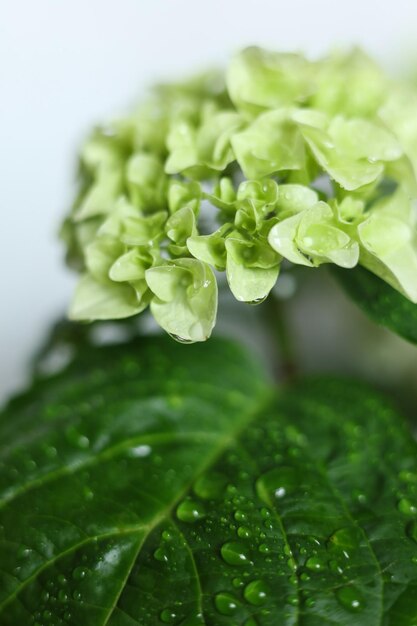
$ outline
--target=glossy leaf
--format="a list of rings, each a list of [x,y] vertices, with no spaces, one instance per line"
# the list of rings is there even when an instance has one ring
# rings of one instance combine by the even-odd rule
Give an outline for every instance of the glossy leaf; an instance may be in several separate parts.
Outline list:
[[[347,293],[358,306],[375,322],[386,327],[412,343],[417,343],[417,306],[396,290],[379,278],[367,270],[361,267],[357,267],[352,271],[347,271],[336,268],[331,269]]]
[[[87,347],[66,370],[49,379],[37,381],[29,392],[14,400],[0,418],[1,443],[0,560],[0,623],[4,626],[22,624],[104,626],[149,626],[169,624],[220,626],[234,624],[266,626],[337,623],[341,626],[396,626],[413,623],[417,577],[417,445],[398,416],[380,396],[353,382],[329,380],[301,382],[275,396],[258,365],[234,344],[213,340],[209,345],[185,347],[161,338],[132,341],[129,346]]]

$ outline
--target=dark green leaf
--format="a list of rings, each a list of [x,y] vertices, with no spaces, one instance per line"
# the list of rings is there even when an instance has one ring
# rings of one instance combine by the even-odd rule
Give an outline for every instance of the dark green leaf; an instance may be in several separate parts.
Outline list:
[[[345,270],[340,268],[331,268],[333,272],[346,292],[351,298],[373,321],[388,328],[410,342],[417,343],[417,306],[381,279],[362,267],[358,266],[354,269]]]
[[[219,341],[184,347],[164,339],[132,341],[129,346],[92,348],[82,352],[64,372],[36,383],[28,393],[12,402],[0,418],[0,625],[149,626],[168,624],[220,626],[335,625],[344,626],[410,626],[415,623],[417,576],[417,446],[398,415],[376,394],[351,382],[321,380],[299,383],[275,397],[258,365],[234,345]]]

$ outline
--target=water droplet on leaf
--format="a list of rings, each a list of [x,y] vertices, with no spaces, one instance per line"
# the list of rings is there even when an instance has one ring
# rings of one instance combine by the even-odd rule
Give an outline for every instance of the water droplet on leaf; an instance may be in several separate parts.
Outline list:
[[[259,606],[265,603],[267,599],[267,595],[268,591],[266,586],[262,580],[254,580],[245,587],[244,594],[245,599],[252,605]]]

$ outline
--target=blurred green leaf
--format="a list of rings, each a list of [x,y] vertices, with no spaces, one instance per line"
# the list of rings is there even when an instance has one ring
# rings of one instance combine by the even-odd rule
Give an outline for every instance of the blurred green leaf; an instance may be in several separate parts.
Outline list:
[[[381,279],[362,267],[358,266],[352,270],[345,270],[340,268],[332,267],[332,272],[350,297],[373,321],[388,328],[405,339],[412,343],[417,343],[417,305],[412,302]]]

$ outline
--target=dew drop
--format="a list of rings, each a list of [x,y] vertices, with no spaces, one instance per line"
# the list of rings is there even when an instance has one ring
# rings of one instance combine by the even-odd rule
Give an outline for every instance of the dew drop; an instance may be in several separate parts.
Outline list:
[[[361,538],[359,529],[353,528],[347,528],[341,528],[331,535],[329,542],[330,547],[334,546],[345,549],[350,548],[357,548]]]
[[[76,580],[81,580],[85,578],[87,574],[87,569],[83,567],[80,566],[80,567],[75,568],[72,574],[73,579]]]
[[[226,542],[221,548],[221,556],[225,562],[231,565],[238,565],[240,566],[249,564],[249,558],[246,552],[245,548],[241,543],[235,542]]]
[[[18,549],[17,554],[18,558],[23,559],[27,558],[31,553],[32,551],[31,549],[26,547],[27,546],[20,546]]]
[[[253,580],[245,587],[244,594],[245,599],[252,605],[259,606],[265,603],[267,599],[267,595],[268,591],[266,586],[262,580]]]
[[[168,556],[166,552],[163,548],[160,547],[156,549],[154,553],[154,558],[159,561],[162,562],[168,562]]]
[[[408,483],[417,483],[417,473],[412,472],[404,470],[400,472],[399,476],[400,480],[401,480]]]
[[[58,594],[58,598],[60,602],[67,602],[68,600],[68,596],[67,592],[61,589]]]
[[[251,537],[252,534],[250,529],[249,528],[244,526],[240,526],[237,531],[238,536],[243,539],[247,539]]]
[[[406,498],[401,498],[403,499],[400,499],[397,505],[398,510],[399,510],[402,514],[411,516],[417,514],[417,506],[411,502],[411,501]]]
[[[68,443],[78,448],[83,449],[87,449],[90,444],[88,437],[79,432],[74,426],[71,426],[66,429],[65,434]]]
[[[363,599],[359,591],[355,587],[351,586],[347,586],[341,588],[336,591],[336,597],[339,603],[345,608],[353,612],[359,612],[364,608],[364,604]]]
[[[168,333],[169,336],[173,339],[179,343],[185,344],[189,344],[193,343],[193,340],[192,339],[184,338],[178,335],[172,333]]]
[[[238,510],[236,510],[234,514],[234,517],[236,521],[241,523],[246,521],[247,520],[247,516],[245,512]]]
[[[215,606],[219,613],[226,616],[230,616],[236,613],[238,607],[238,603],[235,597],[228,593],[218,593],[215,597]]]
[[[128,450],[128,456],[135,458],[144,458],[150,455],[152,451],[151,447],[148,445],[140,445],[133,447]]]
[[[177,517],[182,521],[188,523],[194,523],[201,519],[205,516],[205,511],[202,505],[196,502],[191,499],[186,499],[179,504],[177,508],[176,513]]]
[[[161,612],[160,617],[161,621],[168,624],[174,623],[177,617],[176,613],[174,612],[170,609],[165,609]]]
[[[266,295],[247,302],[245,303],[256,306],[264,302],[266,299],[268,295],[267,293]]]
[[[307,568],[313,571],[322,571],[325,565],[323,561],[317,557],[310,557],[306,562],[305,564]]]
[[[343,574],[343,569],[340,565],[336,560],[333,560],[329,561],[329,568],[332,573],[340,575],[341,574]]]

